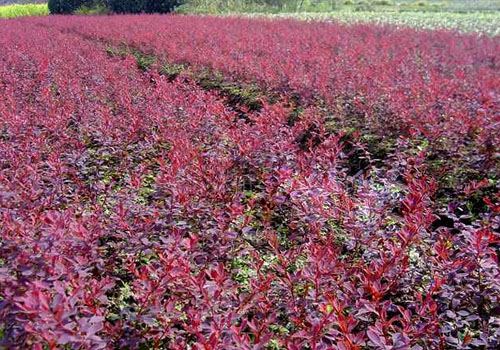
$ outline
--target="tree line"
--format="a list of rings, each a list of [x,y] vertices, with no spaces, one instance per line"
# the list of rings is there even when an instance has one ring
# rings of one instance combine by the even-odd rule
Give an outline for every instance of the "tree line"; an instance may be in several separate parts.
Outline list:
[[[167,13],[172,11],[181,4],[182,0],[49,0],[48,5],[50,13],[55,14],[70,14],[83,7],[104,6],[110,11],[116,13]]]
[[[335,9],[338,5],[347,3],[354,4],[353,0],[48,0],[49,11],[54,14],[67,14],[72,13],[83,7],[91,8],[97,6],[106,9],[110,12],[119,13],[167,13],[172,11],[182,4],[193,12],[200,11],[204,12],[237,11],[275,10],[279,11],[286,10],[290,11],[301,10],[312,7],[319,7],[325,10]]]

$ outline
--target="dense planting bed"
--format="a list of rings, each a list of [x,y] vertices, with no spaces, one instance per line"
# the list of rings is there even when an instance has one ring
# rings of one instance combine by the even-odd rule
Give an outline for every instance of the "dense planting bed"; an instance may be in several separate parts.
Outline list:
[[[146,349],[412,349],[496,348],[500,341],[498,153],[499,136],[499,38],[373,26],[202,17],[118,16],[97,18],[61,17],[15,20],[0,24],[0,348]]]
[[[268,17],[279,18],[288,17],[305,20],[337,21],[350,24],[357,23],[370,23],[389,24],[397,26],[425,29],[443,29],[456,30],[462,32],[466,32],[479,33],[487,35],[500,35],[500,10],[489,12],[468,12],[464,13],[448,12],[444,11],[440,12],[433,12],[403,11],[399,12],[393,11],[346,11],[291,13],[270,14],[263,15]]]

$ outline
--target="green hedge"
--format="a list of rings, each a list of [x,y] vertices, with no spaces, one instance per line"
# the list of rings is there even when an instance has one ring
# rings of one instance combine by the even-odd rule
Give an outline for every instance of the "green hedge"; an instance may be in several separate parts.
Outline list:
[[[182,0],[49,0],[48,3],[49,10],[51,14],[68,14],[73,13],[80,8],[84,6],[89,8],[98,5],[108,7],[111,12],[120,13],[167,13],[173,11],[177,6],[181,4]]]
[[[68,14],[72,13],[76,10],[81,6],[89,2],[88,0],[49,0],[48,3],[49,12],[52,14]]]

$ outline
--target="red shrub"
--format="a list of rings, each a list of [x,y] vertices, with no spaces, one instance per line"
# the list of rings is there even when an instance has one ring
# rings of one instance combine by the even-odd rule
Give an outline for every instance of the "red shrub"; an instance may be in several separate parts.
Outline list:
[[[489,185],[486,181],[463,184],[456,200],[443,205],[439,200],[440,185],[431,175],[424,142],[439,143],[455,158],[475,144],[482,161],[493,154],[488,144],[499,139],[496,119],[498,77],[495,62],[498,39],[439,32],[420,32],[380,27],[186,17],[137,16],[133,17],[28,19],[11,21],[0,27],[0,218],[0,345],[9,348],[41,348],[298,349],[396,349],[495,348],[499,343],[498,196],[481,194]],[[228,79],[252,81],[281,94],[278,103],[262,98],[262,108],[238,111],[227,97],[201,89],[186,73],[171,81],[154,70],[140,71],[133,57],[109,57],[102,41],[124,42],[176,62],[187,62],[199,69],[209,67],[225,73]],[[386,133],[395,145],[384,158],[379,160],[362,138],[364,132]],[[329,127],[333,118],[359,121],[357,134]],[[478,195],[481,211],[465,213],[463,207]],[[295,122],[289,120],[298,98],[303,109]]]

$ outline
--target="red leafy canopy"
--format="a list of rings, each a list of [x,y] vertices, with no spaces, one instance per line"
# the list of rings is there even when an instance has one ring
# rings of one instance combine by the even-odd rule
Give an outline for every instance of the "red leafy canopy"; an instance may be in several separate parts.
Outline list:
[[[61,17],[15,20],[0,25],[0,348],[94,349],[135,348],[202,349],[421,349],[495,347],[499,345],[498,199],[490,182],[479,179],[447,188],[434,175],[457,170],[448,163],[433,163],[429,149],[459,165],[474,164],[483,176],[494,166],[494,144],[498,144],[497,99],[499,39],[443,32],[428,32],[361,25],[348,27],[334,24],[199,17],[117,16],[98,18]],[[262,92],[258,108],[250,108],[199,81],[203,72],[234,83],[254,83]],[[158,73],[165,62],[189,65],[190,72],[173,78]],[[156,66],[137,68],[145,52],[156,57]],[[108,55],[109,47],[117,50],[125,43],[129,47],[120,55]],[[452,191],[457,199],[443,201],[442,192]],[[390,142],[386,150],[376,146]]]

